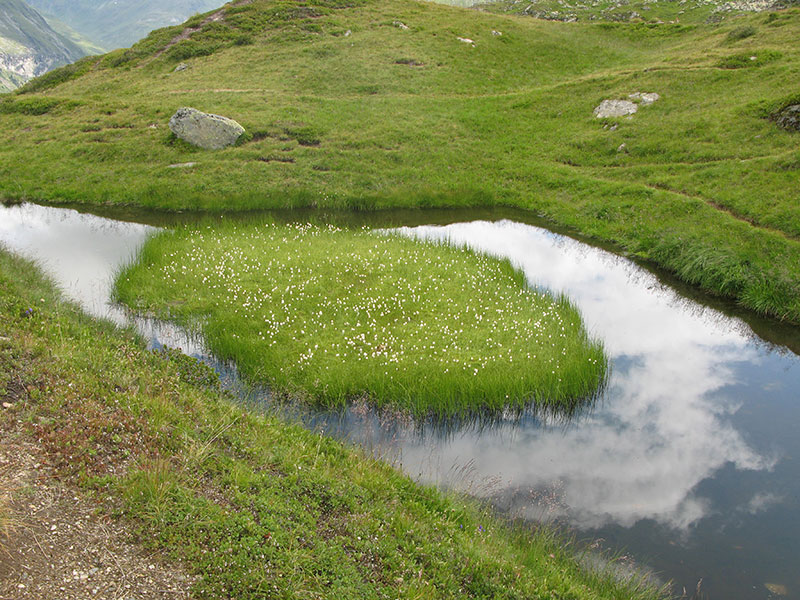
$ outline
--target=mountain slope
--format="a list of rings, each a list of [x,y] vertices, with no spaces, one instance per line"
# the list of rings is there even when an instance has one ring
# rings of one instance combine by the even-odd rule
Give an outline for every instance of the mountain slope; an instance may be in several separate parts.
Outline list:
[[[40,14],[20,0],[0,0],[0,90],[8,91],[30,79],[46,72],[55,67],[70,63],[86,55],[85,51],[72,41],[52,29]]]
[[[42,15],[48,24],[55,32],[68,39],[81,48],[86,55],[102,54],[106,52],[106,48],[102,47],[86,36],[78,32],[65,23],[54,17]]]
[[[255,0],[194,17],[184,25],[156,31],[132,48],[89,59],[38,78],[0,106],[0,125],[11,141],[0,149],[0,196],[59,202],[136,205],[173,210],[226,210],[309,206],[360,209],[409,206],[519,206],[656,263],[694,284],[771,315],[800,322],[800,226],[798,133],[781,129],[769,115],[800,100],[797,75],[800,71],[800,10],[723,15],[718,24],[568,23],[492,14],[406,0]],[[183,105],[237,119],[250,133],[239,145],[217,152],[200,151],[173,138],[166,127],[171,115]],[[605,99],[625,100],[634,92],[659,93],[660,99],[629,117],[597,119],[592,111]]]
[[[125,2],[114,2],[106,0],[28,0],[32,6],[48,17],[52,16],[68,25],[105,48],[127,47],[147,35],[150,31],[161,27],[179,24],[192,15],[215,8],[222,4],[224,0],[175,0],[168,2],[157,0],[133,0]]]

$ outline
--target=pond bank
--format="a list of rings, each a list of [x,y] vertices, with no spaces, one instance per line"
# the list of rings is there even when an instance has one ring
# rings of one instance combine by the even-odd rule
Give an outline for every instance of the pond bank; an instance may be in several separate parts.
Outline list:
[[[105,510],[124,514],[140,544],[184,560],[184,568],[202,577],[193,588],[197,596],[255,598],[268,593],[283,596],[377,598],[388,592],[405,597],[498,597],[655,598],[653,591],[638,591],[584,571],[561,541],[543,528],[536,533],[511,528],[472,502],[415,483],[392,468],[338,442],[273,417],[256,415],[237,407],[222,393],[207,367],[178,353],[150,353],[129,333],[79,315],[73,307],[62,303],[26,262],[0,252],[0,311],[4,320],[0,374],[3,378],[3,429],[24,442],[38,441],[46,461],[64,480],[81,485]]]

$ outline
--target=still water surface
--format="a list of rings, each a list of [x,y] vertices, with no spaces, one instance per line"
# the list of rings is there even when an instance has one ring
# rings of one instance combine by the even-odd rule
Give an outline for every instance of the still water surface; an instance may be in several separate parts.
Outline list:
[[[570,418],[538,414],[510,415],[479,423],[418,424],[388,419],[357,406],[343,412],[308,412],[299,415],[308,425],[371,448],[422,481],[464,490],[485,499],[517,518],[563,522],[585,539],[603,539],[604,546],[626,553],[691,594],[702,578],[701,589],[709,599],[800,598],[800,367],[798,330],[748,317],[748,322],[697,298],[691,299],[632,261],[540,227],[506,219],[399,228],[404,235],[460,243],[514,261],[532,285],[566,293],[580,309],[591,332],[602,339],[614,365],[609,387],[597,404]],[[114,272],[131,258],[155,227],[29,204],[0,208],[0,243],[23,255],[35,258],[66,292],[92,314],[125,323],[128,315],[109,301]],[[145,319],[135,321],[154,346],[174,345],[217,365],[237,385],[235,372],[206,354],[200,341],[186,337],[180,329]],[[375,227],[420,222],[426,212],[375,216]],[[431,213],[435,222],[466,220],[461,213]]]

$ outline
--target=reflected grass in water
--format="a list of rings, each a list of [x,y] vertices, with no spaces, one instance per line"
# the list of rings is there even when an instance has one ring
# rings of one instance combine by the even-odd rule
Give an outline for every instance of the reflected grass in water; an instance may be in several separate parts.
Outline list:
[[[182,227],[149,240],[137,264],[125,269],[117,279],[117,297],[134,309],[151,311],[203,332],[216,355],[236,361],[245,377],[321,405],[334,406],[359,398],[420,414],[455,415],[524,407],[531,402],[569,407],[591,397],[606,379],[607,363],[600,342],[589,339],[578,313],[567,300],[532,291],[511,264],[457,248],[373,233],[310,225],[232,224],[201,228]]]

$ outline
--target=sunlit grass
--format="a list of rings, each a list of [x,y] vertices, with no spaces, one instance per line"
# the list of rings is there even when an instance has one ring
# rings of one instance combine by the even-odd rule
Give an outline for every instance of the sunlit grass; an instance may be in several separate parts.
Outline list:
[[[218,355],[234,359],[248,377],[331,406],[366,395],[372,401],[421,413],[451,414],[486,408],[520,407],[531,401],[565,405],[590,397],[604,381],[607,367],[601,344],[588,338],[578,313],[567,301],[531,290],[510,264],[462,249],[405,239],[391,234],[305,225],[227,225],[220,228],[182,229],[162,234],[148,242],[139,262],[119,276],[116,290],[120,299],[138,310],[150,310],[202,330]]]
[[[477,11],[406,0],[309,0],[296,10],[280,0],[253,0],[228,10],[223,20],[205,23],[202,15],[187,21],[191,37],[169,47],[183,25],[157,31],[128,51],[122,49],[53,72],[0,101],[0,126],[7,136],[0,150],[0,197],[98,206],[131,205],[167,210],[220,212],[272,208],[373,209],[411,207],[520,207],[664,267],[693,284],[774,317],[800,322],[800,208],[797,201],[797,134],[777,127],[769,115],[797,101],[800,13],[797,7],[760,13],[732,9],[721,0],[598,2],[541,0],[516,4],[511,0]],[[203,151],[173,139],[166,124],[181,105],[234,118],[249,132],[238,145],[221,151]],[[623,99],[634,92],[658,92],[659,101],[638,111],[632,119],[594,119],[593,110],[603,99]],[[570,14],[579,20],[571,24],[486,11]],[[179,61],[189,68],[175,73]]]

